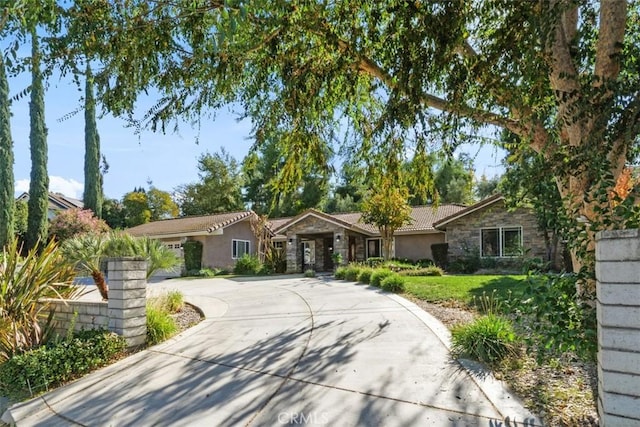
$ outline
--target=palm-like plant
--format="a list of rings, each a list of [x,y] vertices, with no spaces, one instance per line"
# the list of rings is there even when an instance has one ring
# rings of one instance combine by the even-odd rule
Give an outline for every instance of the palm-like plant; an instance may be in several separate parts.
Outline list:
[[[47,327],[51,319],[45,298],[61,298],[68,299],[78,295],[79,289],[71,284],[75,274],[73,267],[64,260],[55,242],[51,242],[42,249],[38,243],[22,260],[17,242],[14,240],[4,248],[0,257],[0,362],[19,352],[40,344],[45,338]]]
[[[109,256],[133,256],[146,258],[148,262],[147,267],[147,279],[158,270],[174,268],[180,264],[180,260],[175,253],[166,247],[161,241],[148,237],[134,237],[126,233],[112,232],[110,236],[105,253]]]
[[[104,234],[86,233],[67,240],[62,245],[61,250],[63,255],[67,261],[74,265],[77,270],[91,275],[103,299],[107,301],[108,295],[108,290],[104,275],[100,267],[101,259],[105,256],[108,241],[108,237]]]

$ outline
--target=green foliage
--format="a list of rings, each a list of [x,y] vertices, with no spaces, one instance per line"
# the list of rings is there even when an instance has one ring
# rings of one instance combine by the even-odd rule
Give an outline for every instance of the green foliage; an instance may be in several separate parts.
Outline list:
[[[432,302],[455,300],[466,305],[473,303],[474,297],[479,297],[484,293],[490,293],[496,290],[496,297],[503,300],[515,296],[522,299],[527,286],[526,276],[518,275],[444,275],[446,276],[417,277],[405,276],[407,283],[406,292],[418,298]]]
[[[14,356],[0,366],[0,395],[6,396],[15,401],[20,401],[41,393],[69,381],[79,377],[91,371],[106,365],[124,353],[126,344],[123,338],[111,332],[101,330],[79,331],[72,338],[34,349],[22,354]]]
[[[473,182],[474,178],[473,161],[466,155],[460,155],[458,159],[450,158],[439,159],[435,175],[435,185],[440,202],[445,203],[453,203],[468,204],[473,202]]]
[[[150,214],[150,220],[155,221],[177,217],[179,213],[179,209],[175,202],[173,201],[170,193],[160,190],[153,186],[146,192],[148,207]]]
[[[341,266],[337,268],[336,269],[334,275],[335,279],[340,280],[345,280],[348,267],[346,266]]]
[[[405,279],[400,275],[396,273],[392,273],[383,279],[380,283],[380,287],[384,290],[390,292],[403,292],[405,289]]]
[[[181,260],[175,253],[159,240],[147,236],[139,237],[134,237],[126,233],[120,232],[115,232],[110,234],[104,250],[103,256],[112,257],[121,257],[126,256],[141,257],[147,259],[147,279],[159,270],[171,270],[176,268],[181,264]]]
[[[106,248],[109,240],[109,236],[105,234],[99,234],[85,233],[64,241],[61,246],[61,252],[65,260],[75,266],[76,270],[84,274],[90,274],[104,301],[108,298],[108,291],[106,281],[100,265],[101,260],[105,255]]]
[[[369,266],[374,268],[377,267],[381,266],[385,261],[383,257],[369,257],[368,259],[367,257],[366,264]]]
[[[529,276],[527,280],[527,286],[524,297],[513,297],[508,300],[505,307],[515,318],[518,326],[528,331],[526,342],[532,349],[538,352],[539,357],[553,356],[571,352],[584,359],[591,360],[595,359],[597,349],[596,316],[595,309],[589,301],[576,299],[576,275],[566,274],[560,275],[548,274],[542,275]]]
[[[371,275],[370,280],[370,284],[373,286],[379,287],[381,286],[381,282],[387,277],[393,274],[394,274],[391,270],[384,268],[377,268],[379,269],[375,269]]]
[[[194,277],[213,277],[220,274],[226,274],[222,271],[224,270],[214,269],[205,268],[203,269],[186,270],[183,275],[183,276]]]
[[[286,261],[286,250],[283,248],[273,248],[265,253],[265,260],[264,264],[267,269],[275,273],[285,273],[287,268]]]
[[[233,270],[235,274],[244,275],[255,275],[263,273],[263,266],[260,262],[257,256],[246,254],[244,254],[241,258],[237,259]]]
[[[162,302],[157,300],[148,300],[146,309],[147,319],[147,343],[150,345],[155,345],[168,339],[175,334],[178,330],[176,323],[166,308],[162,306]]]
[[[404,270],[399,273],[406,276],[440,276],[444,275],[444,271],[439,267],[434,265],[429,267],[414,269]]]
[[[347,266],[345,271],[344,274],[344,279],[348,281],[356,281],[358,280],[359,274],[362,270],[363,268],[361,265],[352,263]]]
[[[40,344],[46,336],[49,307],[46,303],[38,303],[44,298],[74,298],[79,290],[71,285],[74,275],[73,267],[65,262],[54,241],[43,247],[36,246],[28,252],[24,259],[20,257],[17,241],[15,240],[4,248],[0,260],[0,363],[15,354]]]
[[[371,279],[371,275],[372,275],[374,270],[371,268],[366,268],[366,267],[361,269],[357,277],[357,282],[365,284],[369,284]]]
[[[15,201],[15,214],[14,219],[15,235],[19,240],[23,241],[26,235],[28,224],[28,204],[25,200]]]
[[[343,257],[341,253],[339,252],[333,252],[331,255],[332,260],[334,265],[336,266],[340,266],[341,265],[343,261]]]
[[[171,314],[174,314],[180,312],[184,306],[184,296],[180,291],[176,290],[172,290],[158,297],[152,298],[152,305],[166,311]]]
[[[499,188],[504,178],[497,176],[488,179],[484,173],[480,179],[475,185],[475,195],[477,200],[483,200],[496,194],[500,192]]]
[[[175,191],[182,216],[199,215],[205,215],[217,213],[238,211],[244,209],[241,190],[242,181],[239,164],[223,148],[220,153],[205,153],[198,158],[199,182],[179,186]]]
[[[507,319],[493,314],[489,314],[478,319],[471,324],[455,326],[452,330],[452,353],[458,356],[467,357],[493,366],[505,358],[517,354],[517,338],[512,325]]]
[[[14,163],[14,156],[13,143],[10,126],[10,108],[11,102],[9,98],[9,90],[4,59],[4,55],[0,54],[0,248],[4,248],[7,243],[14,238],[14,220],[15,214],[14,191],[14,175],[13,171]]]
[[[312,269],[307,269],[306,271],[305,269],[304,275],[305,277],[312,278],[316,276],[316,272]]]
[[[446,269],[448,266],[448,243],[438,243],[430,245],[434,259],[435,264],[440,267]]]
[[[95,104],[93,85],[93,77],[90,66],[88,64],[86,68],[85,103],[85,146],[84,169],[84,189],[83,198],[84,208],[93,211],[97,218],[102,218],[102,207],[103,203],[102,184],[102,175],[100,167],[100,138],[97,130]]]
[[[92,211],[87,209],[73,208],[59,212],[51,221],[49,228],[49,236],[59,241],[63,241],[81,234],[88,233],[104,233],[109,230],[109,226],[102,220],[96,217]]]
[[[49,205],[48,196],[49,178],[47,170],[47,131],[45,123],[45,118],[43,77],[40,68],[40,51],[38,37],[34,29],[32,35],[32,54],[31,65],[32,77],[30,106],[30,151],[32,164],[30,178],[28,208],[28,224],[25,242],[27,249],[36,248],[38,241],[43,241],[47,238],[48,220],[48,209]]]
[[[128,227],[133,227],[138,225],[147,223],[151,221],[151,212],[149,208],[147,196],[144,192],[135,191],[125,194],[123,197],[122,204],[125,215],[125,225]]]
[[[115,199],[104,199],[102,206],[102,219],[108,224],[110,228],[115,229],[121,229],[126,226],[125,217],[125,213],[123,205],[119,201]]]
[[[201,242],[194,240],[187,240],[183,245],[183,253],[186,271],[200,270],[202,267],[202,254],[203,248]]]

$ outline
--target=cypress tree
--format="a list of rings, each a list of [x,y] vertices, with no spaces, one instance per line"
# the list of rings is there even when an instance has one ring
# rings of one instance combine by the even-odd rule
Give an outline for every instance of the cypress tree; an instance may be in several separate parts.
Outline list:
[[[14,232],[14,219],[15,211],[14,188],[14,178],[13,169],[14,165],[13,144],[10,128],[10,107],[9,90],[4,61],[2,54],[0,52],[0,250],[13,238]]]
[[[86,74],[85,105],[85,147],[84,170],[84,190],[83,197],[84,207],[92,210],[97,218],[102,218],[102,177],[100,171],[100,141],[96,123],[95,102],[93,91],[93,79],[90,67],[91,66],[87,65]]]
[[[48,193],[49,179],[47,169],[47,131],[44,119],[44,95],[43,78],[40,68],[40,53],[37,35],[34,28],[32,32],[32,78],[30,106],[30,150],[32,163],[30,180],[28,210],[28,224],[25,242],[28,249],[33,248],[39,240],[43,240],[47,237],[48,221]]]

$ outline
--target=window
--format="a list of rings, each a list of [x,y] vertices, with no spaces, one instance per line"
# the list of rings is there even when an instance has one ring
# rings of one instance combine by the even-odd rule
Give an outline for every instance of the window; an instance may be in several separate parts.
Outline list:
[[[522,227],[511,227],[489,228],[481,230],[481,257],[510,257],[522,255]]]
[[[284,241],[276,241],[274,242],[273,243],[273,248],[278,249],[283,249],[284,247]]]
[[[376,257],[380,257],[382,256],[381,251],[381,239],[367,239],[367,247],[366,245],[367,258]]]
[[[238,240],[233,239],[232,242],[232,258],[234,259],[241,258],[245,254],[250,254],[250,241]]]

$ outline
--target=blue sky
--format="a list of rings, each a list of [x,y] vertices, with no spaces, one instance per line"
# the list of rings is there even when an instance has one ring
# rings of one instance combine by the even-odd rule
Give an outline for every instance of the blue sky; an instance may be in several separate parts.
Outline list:
[[[104,190],[106,197],[119,199],[135,187],[146,187],[149,180],[158,188],[170,192],[179,185],[197,180],[197,158],[201,153],[217,151],[223,147],[240,162],[252,145],[250,138],[250,123],[246,120],[239,123],[236,119],[237,115],[228,109],[217,111],[216,118],[202,123],[199,130],[186,123],[181,123],[179,133],[155,133],[146,131],[139,135],[122,120],[111,116],[105,116],[98,119],[98,128],[101,140],[101,148],[110,166],[104,182]],[[51,78],[45,100],[45,117],[48,131],[50,190],[81,199],[83,186],[84,132],[84,117],[82,111],[67,120],[59,121],[62,117],[78,109],[83,93],[70,81]],[[29,138],[29,119],[28,96],[12,103],[12,118],[11,122],[15,156],[14,172],[16,183],[16,194],[27,191],[30,171]],[[491,177],[502,172],[500,165],[503,154],[490,146],[481,147],[467,145],[459,149],[475,157],[476,174]],[[12,96],[29,86],[30,75],[26,74],[9,79],[10,91]],[[139,116],[143,114],[145,105],[141,105]]]

